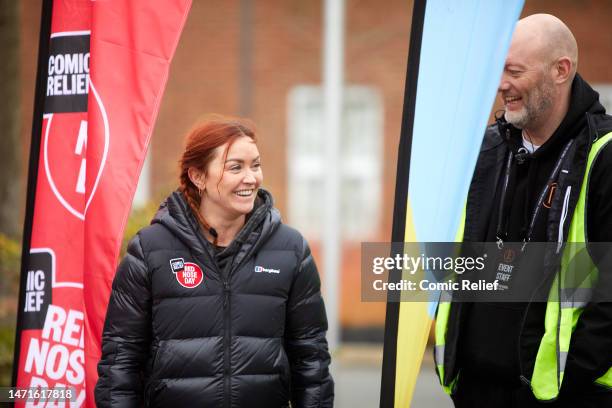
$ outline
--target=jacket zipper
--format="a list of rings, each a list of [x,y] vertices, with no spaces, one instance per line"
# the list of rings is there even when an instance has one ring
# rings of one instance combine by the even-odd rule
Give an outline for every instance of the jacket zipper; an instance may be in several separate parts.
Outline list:
[[[225,330],[224,337],[224,397],[225,407],[231,407],[231,394],[230,396],[231,389],[230,385],[231,367],[230,360],[231,334],[230,321],[231,323],[230,308],[230,286],[228,280],[224,280],[223,283],[224,301],[223,299],[224,318],[225,322],[224,327]]]
[[[571,186],[568,186],[565,193],[562,210],[560,219],[560,223],[558,233],[557,248],[556,252],[559,253],[563,245],[564,239],[564,231],[565,223],[567,216],[571,191]]]
[[[561,366],[560,355],[560,332],[562,308],[561,309],[562,289],[562,285],[563,279],[561,267],[558,274],[559,279],[558,288],[558,308],[557,331],[556,341],[557,365],[557,384],[559,391],[561,388]],[[567,216],[571,191],[571,186],[568,185],[564,198],[560,221],[558,237],[557,252],[558,255],[563,245],[564,233],[563,233]]]
[[[241,262],[236,265],[233,264],[234,260],[227,266],[223,272],[222,277],[224,297],[223,303],[224,315],[224,387],[224,406],[227,408],[231,408],[231,364],[230,360],[231,356],[231,300],[230,279],[233,271],[238,269],[246,259],[246,255]]]

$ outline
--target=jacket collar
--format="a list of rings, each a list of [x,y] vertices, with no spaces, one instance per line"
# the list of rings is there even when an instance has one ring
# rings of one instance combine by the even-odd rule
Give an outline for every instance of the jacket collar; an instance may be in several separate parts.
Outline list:
[[[211,244],[203,236],[200,225],[181,192],[177,190],[168,196],[160,206],[150,224],[159,223],[168,229],[186,246],[192,250],[195,255],[211,254],[210,248]],[[269,191],[259,188],[255,208],[247,217],[247,221],[228,248],[233,247],[233,252],[249,239],[262,240],[277,229],[281,222],[280,212],[273,206],[273,200]],[[258,230],[257,238],[252,234]]]

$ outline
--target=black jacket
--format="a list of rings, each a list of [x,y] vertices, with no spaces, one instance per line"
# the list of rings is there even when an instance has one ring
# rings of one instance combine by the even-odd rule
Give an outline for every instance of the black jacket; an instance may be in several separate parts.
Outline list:
[[[132,240],[114,279],[102,340],[102,357],[98,365],[99,378],[95,391],[96,402],[99,407],[165,406],[182,407],[241,407],[258,408],[291,407],[331,407],[333,403],[333,381],[328,370],[330,358],[325,337],[327,323],[318,273],[306,241],[297,231],[281,223],[280,214],[272,205],[272,197],[260,189],[256,207],[243,228],[230,245],[219,252],[203,238],[196,220],[181,194],[176,192],[168,197],[149,226],[140,231]],[[198,285],[199,275],[188,288],[179,283],[180,269],[189,263],[197,264],[204,278]]]
[[[515,385],[530,379],[540,339],[544,331],[543,326],[546,303],[516,304],[452,304],[445,351],[445,379],[447,384],[461,369],[487,376],[494,374],[494,380],[509,374]],[[513,163],[514,191],[508,196],[503,217],[505,238],[509,241],[523,240],[528,218],[552,168],[562,149],[570,139],[574,140],[563,165],[570,170],[556,180],[558,193],[572,185],[572,194],[569,203],[569,215],[575,207],[586,167],[586,159],[592,142],[612,130],[612,120],[598,101],[598,94],[578,75],[574,81],[568,114],[551,138],[524,164]],[[503,169],[509,150],[517,150],[521,132],[502,120],[487,129],[470,187],[467,202],[464,240],[473,242],[494,241],[496,237],[500,205],[500,191]],[[562,391],[570,389],[583,390],[612,366],[612,304],[591,302],[585,309],[573,334],[565,372]],[[609,143],[601,152],[592,169],[587,198],[587,229],[589,242],[612,242],[612,147]],[[532,241],[556,241],[560,227],[564,229],[566,237],[570,222],[560,223],[562,194],[557,193],[535,226]],[[612,265],[600,265],[600,280],[597,290],[610,290],[612,286]],[[542,290],[547,293],[548,287],[544,286]]]

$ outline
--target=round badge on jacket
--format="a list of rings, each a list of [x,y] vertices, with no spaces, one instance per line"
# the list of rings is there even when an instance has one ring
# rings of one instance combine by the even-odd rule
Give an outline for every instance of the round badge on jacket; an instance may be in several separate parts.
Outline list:
[[[179,284],[186,288],[194,288],[200,285],[203,280],[203,272],[199,265],[191,262],[185,262],[183,258],[175,258],[170,260],[170,266]]]

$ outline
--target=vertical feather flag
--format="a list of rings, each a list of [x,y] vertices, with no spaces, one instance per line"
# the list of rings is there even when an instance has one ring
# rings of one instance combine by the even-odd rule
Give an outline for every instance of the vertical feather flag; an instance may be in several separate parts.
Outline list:
[[[494,100],[514,26],[522,9],[523,0],[469,0],[457,1],[435,0],[415,0],[413,12],[403,115],[398,160],[392,238],[392,242],[450,242],[454,240],[460,217],[490,110]],[[386,319],[380,406],[384,408],[404,408],[410,405],[436,305],[433,301],[429,303],[402,302],[389,298]],[[399,281],[401,272],[391,276],[390,280]]]
[[[74,393],[69,406],[95,406],[93,391],[97,377],[96,368],[100,353],[102,327],[124,228],[168,76],[169,66],[191,4],[191,0],[103,0],[43,0],[43,8],[28,185],[28,194],[23,246],[13,385],[20,387],[56,388],[70,387]],[[51,406],[55,401],[36,401],[25,404],[32,406]]]

